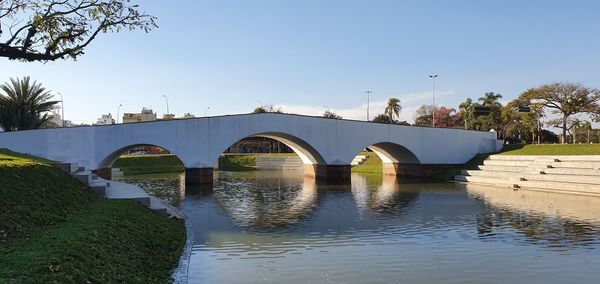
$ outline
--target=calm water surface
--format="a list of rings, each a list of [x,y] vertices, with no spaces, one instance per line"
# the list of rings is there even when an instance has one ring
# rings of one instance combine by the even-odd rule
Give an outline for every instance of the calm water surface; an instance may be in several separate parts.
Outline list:
[[[372,176],[353,174],[351,186],[320,185],[296,172],[258,171],[238,173],[220,172],[213,189],[184,187],[178,175],[153,175],[130,177],[125,180],[140,185],[151,193],[180,207],[191,220],[195,236],[189,272],[190,283],[492,283],[600,283],[600,198],[594,198],[451,184],[415,184],[380,175]]]

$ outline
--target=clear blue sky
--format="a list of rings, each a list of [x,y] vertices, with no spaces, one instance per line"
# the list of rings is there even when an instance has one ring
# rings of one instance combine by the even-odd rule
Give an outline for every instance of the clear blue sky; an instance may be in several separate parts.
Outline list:
[[[158,17],[159,28],[148,34],[140,32],[124,32],[100,36],[78,61],[61,61],[47,64],[12,62],[0,58],[0,81],[7,81],[9,77],[30,75],[48,88],[64,94],[66,119],[92,122],[103,113],[116,113],[119,104],[124,104],[122,112],[138,112],[143,106],[152,107],[161,115],[165,110],[163,94],[168,95],[171,111],[178,115],[189,112],[202,116],[206,107],[210,106],[209,115],[249,112],[260,103],[282,105],[289,112],[316,114],[328,107],[350,118],[361,118],[366,100],[363,90],[372,89],[373,113],[379,112],[383,101],[393,96],[403,100],[405,120],[411,118],[411,110],[418,105],[430,102],[431,81],[426,75],[438,72],[437,89],[440,104],[455,107],[467,97],[477,98],[487,91],[499,92],[509,101],[527,88],[555,81],[573,81],[600,88],[600,24],[597,13],[600,9],[600,1],[336,1],[204,1],[188,0],[183,1],[138,1],[145,11]]]

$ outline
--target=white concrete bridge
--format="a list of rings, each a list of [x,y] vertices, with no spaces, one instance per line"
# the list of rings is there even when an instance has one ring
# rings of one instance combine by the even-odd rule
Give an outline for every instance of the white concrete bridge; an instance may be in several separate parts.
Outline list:
[[[263,113],[149,122],[142,123],[87,127],[43,129],[14,132],[0,133],[0,147],[57,161],[77,163],[97,172],[101,176],[109,178],[110,168],[113,163],[124,151],[137,146],[150,145],[161,147],[176,155],[186,167],[186,182],[197,183],[212,182],[212,170],[220,155],[234,143],[247,137],[268,137],[286,144],[298,154],[304,163],[306,174],[334,182],[344,182],[350,179],[350,164],[356,154],[366,148],[373,150],[383,161],[384,173],[389,174],[424,176],[430,175],[450,165],[464,163],[478,153],[496,152],[501,146],[494,133],[438,128],[417,127],[374,123],[285,114]]]

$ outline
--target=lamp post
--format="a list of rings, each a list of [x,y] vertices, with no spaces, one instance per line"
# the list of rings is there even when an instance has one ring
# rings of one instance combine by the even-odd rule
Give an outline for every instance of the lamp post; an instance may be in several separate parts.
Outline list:
[[[373,92],[370,90],[368,90],[363,93],[367,94],[367,117],[366,121],[368,122],[369,120],[369,116],[370,100],[370,94]]]
[[[64,124],[65,119],[64,114],[64,102],[63,98],[62,93],[58,92],[59,96],[60,94],[61,102],[60,100],[61,104],[61,127],[63,128],[65,127]]]
[[[118,107],[117,117],[115,118],[117,118],[116,122],[117,124],[119,123],[120,109],[123,105],[121,103]]]
[[[438,74],[433,74],[435,75],[429,75],[430,78],[432,78],[432,88],[433,102],[432,119],[432,127],[435,127],[435,113],[436,109],[435,100],[435,78],[438,77]]]
[[[211,107],[207,107],[205,110],[204,115],[205,118],[207,116],[207,112],[210,108]]]
[[[167,114],[170,114],[169,107],[168,99],[166,95],[161,95],[165,98],[167,110]]]

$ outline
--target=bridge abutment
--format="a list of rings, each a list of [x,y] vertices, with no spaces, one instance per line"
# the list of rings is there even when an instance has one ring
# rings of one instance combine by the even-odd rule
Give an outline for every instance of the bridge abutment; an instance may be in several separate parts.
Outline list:
[[[106,180],[111,180],[112,178],[112,170],[109,166],[108,168],[102,168],[91,171],[99,177]]]
[[[204,168],[186,168],[185,171],[185,183],[188,184],[212,184],[213,182],[213,170],[215,170],[211,167],[208,167]]]
[[[304,164],[304,175],[314,177],[317,181],[324,182],[331,184],[349,184],[351,180],[351,165],[330,165],[308,164]]]
[[[382,166],[383,174],[388,175],[405,176],[426,178],[434,176],[440,173],[449,168],[457,166],[453,164],[427,164],[405,163],[383,163]]]

